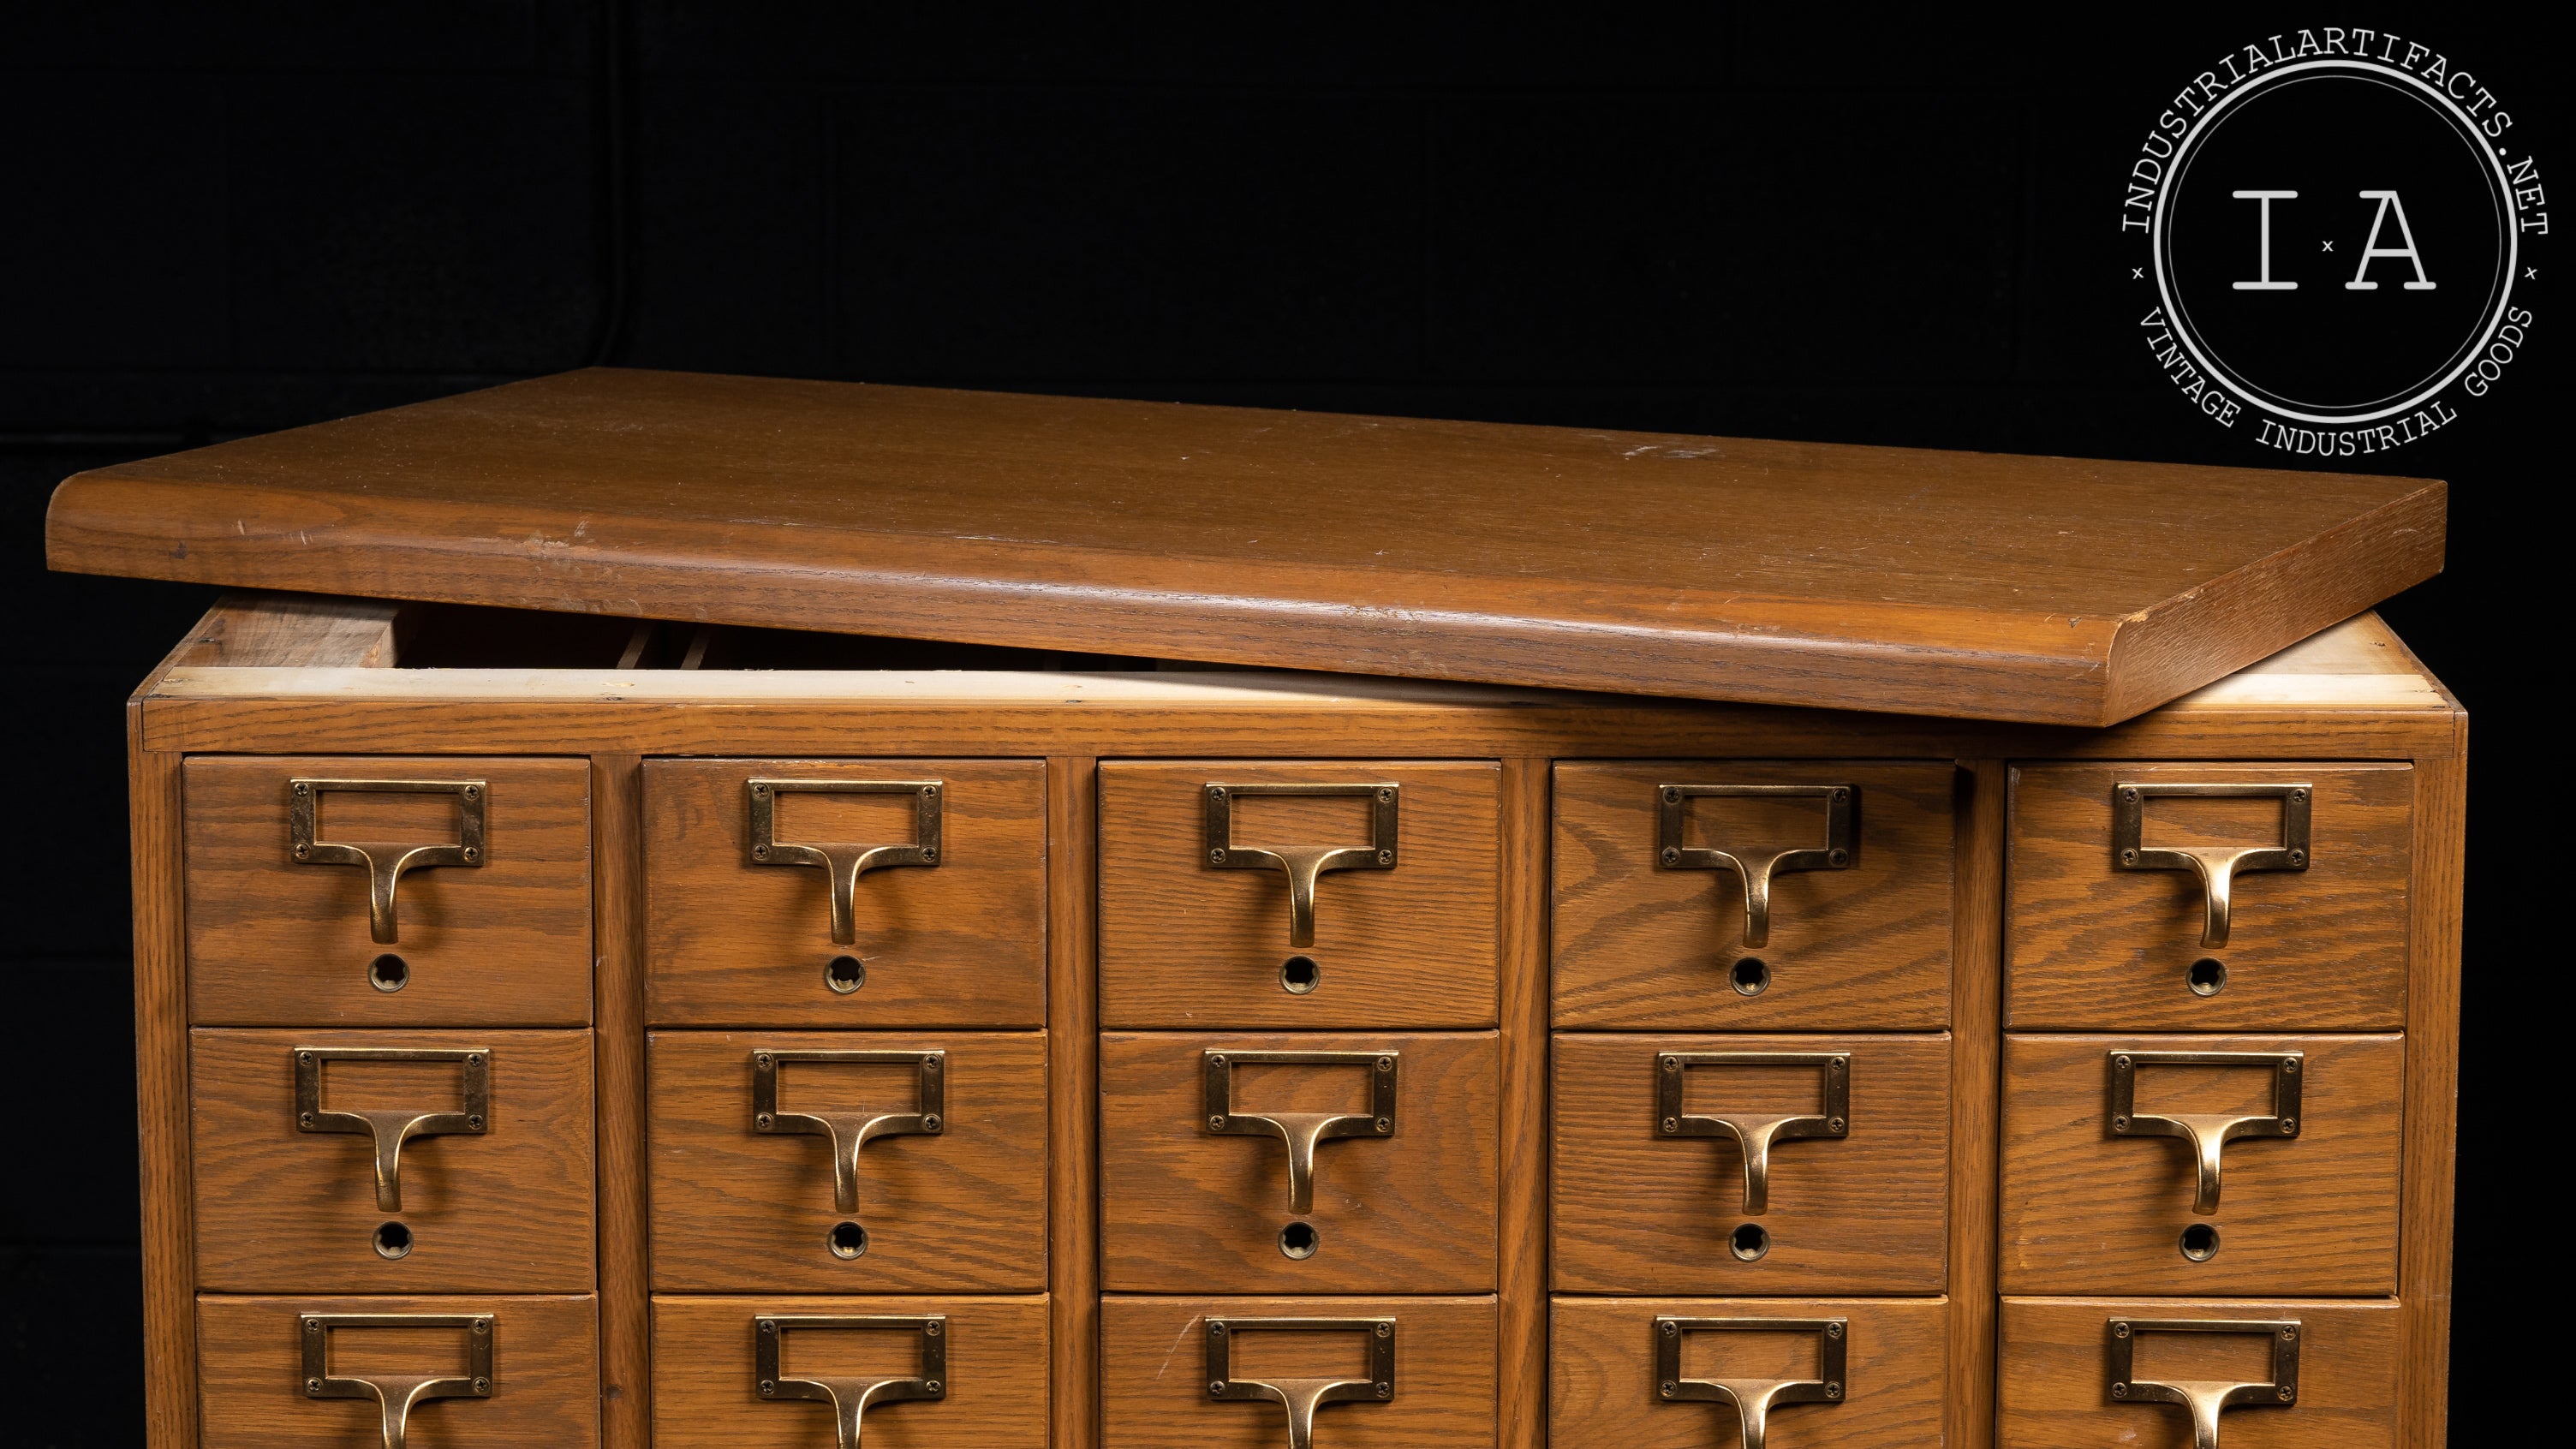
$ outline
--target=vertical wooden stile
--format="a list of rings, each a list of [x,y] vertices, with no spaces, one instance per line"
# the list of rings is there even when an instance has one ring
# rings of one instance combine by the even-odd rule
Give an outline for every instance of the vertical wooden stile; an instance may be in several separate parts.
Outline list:
[[[2449,1389],[2461,970],[2461,933],[2465,843],[2467,718],[2456,716],[2451,751],[2417,759],[2406,1042],[2399,1278],[2403,1347],[2401,1449],[2440,1449],[2448,1442],[2447,1397]]]
[[[1997,1287],[2002,967],[2009,768],[2000,760],[1962,761],[1962,810],[1954,906],[1949,1271],[1950,1378],[1946,1440],[1951,1449],[1987,1449],[1994,1441]]]
[[[1503,761],[1500,1019],[1502,1062],[1498,1175],[1499,1341],[1497,1373],[1501,1449],[1541,1449],[1547,1437],[1547,1082],[1549,1036],[1548,925],[1549,759],[1523,758]]]
[[[134,925],[134,966],[143,1296],[146,1442],[154,1449],[193,1449],[198,1441],[197,1365],[189,1137],[190,1122],[181,835],[181,754],[145,751],[142,746],[143,698],[158,680],[157,672],[127,705]]]
[[[592,857],[597,907],[594,925],[594,1062],[597,1096],[598,1267],[603,1443],[610,1449],[644,1449],[650,1426],[649,1258],[646,1183],[643,943],[644,915],[641,831],[641,760],[637,755],[596,755],[591,762]]]
[[[1096,1134],[1098,999],[1096,985],[1097,761],[1086,757],[1056,757],[1047,766],[1048,913],[1049,1267],[1051,1310],[1053,1444],[1059,1449],[1099,1449],[1099,1380],[1095,1349],[1099,1331],[1098,1178]]]

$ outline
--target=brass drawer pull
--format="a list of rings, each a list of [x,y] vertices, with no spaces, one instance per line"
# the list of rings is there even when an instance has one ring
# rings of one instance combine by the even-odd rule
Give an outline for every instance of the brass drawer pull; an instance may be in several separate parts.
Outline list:
[[[371,938],[379,945],[398,941],[396,897],[400,880],[408,871],[447,866],[479,868],[485,863],[486,785],[482,780],[451,781],[294,778],[290,782],[290,848],[295,863],[311,865],[356,865],[368,871]],[[330,842],[316,838],[319,797],[329,792],[451,795],[456,798],[460,830],[457,841],[419,844]]]
[[[747,781],[750,859],[753,865],[819,867],[828,874],[831,933],[834,944],[856,945],[855,922],[858,877],[873,870],[905,866],[937,867],[942,859],[943,782],[935,780],[846,780],[755,778]],[[779,841],[776,836],[775,807],[779,794],[912,795],[915,803],[915,840],[901,844],[865,844]]]
[[[494,1358],[495,1322],[492,1315],[370,1314],[303,1314],[300,1318],[304,1394],[311,1399],[374,1399],[380,1408],[383,1449],[405,1449],[410,1412],[420,1403],[439,1398],[489,1398],[495,1390]],[[329,1368],[331,1331],[338,1328],[453,1328],[465,1333],[466,1369],[463,1375],[386,1374],[333,1375]]]
[[[300,1132],[360,1134],[372,1138],[376,1203],[381,1212],[402,1211],[400,1171],[403,1145],[416,1138],[437,1135],[481,1135],[489,1131],[492,1114],[490,1055],[487,1049],[326,1048],[295,1048],[297,1125]],[[332,1062],[456,1062],[462,1066],[462,1105],[458,1110],[416,1111],[405,1109],[328,1110],[323,1104],[325,1065]]]
[[[1743,1214],[1756,1217],[1766,1213],[1771,1149],[1778,1143],[1789,1140],[1846,1138],[1849,1128],[1850,1057],[1848,1053],[1664,1052],[1657,1059],[1657,1130],[1665,1138],[1729,1137],[1738,1144],[1744,1161]],[[1691,1114],[1683,1109],[1686,1073],[1692,1067],[1802,1067],[1818,1068],[1823,1082],[1821,1111],[1814,1114]]]
[[[2113,858],[2117,870],[2192,871],[2202,886],[2206,911],[2201,946],[2213,949],[2227,946],[2231,928],[2233,879],[2240,874],[2265,871],[2306,871],[2311,860],[2310,835],[2313,789],[2305,782],[2277,784],[2115,784],[2113,798]],[[2282,834],[2278,844],[2262,846],[2146,848],[2142,842],[2145,801],[2160,797],[2275,798],[2282,800]]]
[[[948,1320],[945,1316],[763,1315],[755,1318],[755,1389],[765,1401],[821,1401],[833,1407],[838,1449],[861,1449],[864,1414],[868,1408],[882,1403],[944,1399],[949,1385],[945,1368]],[[783,1339],[794,1330],[892,1330],[913,1332],[918,1338],[919,1372],[909,1376],[837,1376],[825,1378],[788,1378],[781,1373]]]
[[[760,1050],[751,1054],[753,1129],[756,1133],[821,1136],[831,1143],[837,1211],[856,1213],[859,1154],[870,1141],[898,1135],[939,1135],[944,1132],[944,1051],[860,1050]],[[918,1073],[917,1102],[913,1110],[900,1112],[856,1111],[825,1113],[781,1112],[778,1106],[778,1067],[789,1062],[917,1065]]]
[[[1394,869],[1398,861],[1400,785],[1390,782],[1327,784],[1299,783],[1240,784],[1209,782],[1204,787],[1204,858],[1209,868],[1277,870],[1287,877],[1290,900],[1289,944],[1293,949],[1313,946],[1317,876],[1328,871]],[[1371,840],[1367,846],[1255,848],[1235,845],[1232,832],[1232,802],[1240,796],[1365,797],[1371,801]]]
[[[1400,1055],[1396,1052],[1294,1052],[1260,1051],[1227,1052],[1211,1050],[1203,1054],[1205,1130],[1214,1135],[1276,1136],[1286,1146],[1289,1168],[1289,1214],[1302,1215],[1312,1211],[1315,1151],[1320,1140],[1388,1136],[1394,1132]],[[1370,1076],[1371,1106],[1365,1114],[1241,1112],[1233,1105],[1232,1070],[1244,1064],[1346,1066],[1364,1069]]]
[[[1695,1318],[1664,1316],[1653,1321],[1658,1397],[1668,1403],[1701,1402],[1730,1404],[1739,1420],[1741,1449],[1764,1449],[1771,1410],[1789,1403],[1842,1403],[1847,1396],[1846,1361],[1849,1334],[1847,1319]],[[1808,1332],[1819,1335],[1818,1378],[1804,1380],[1692,1379],[1681,1376],[1682,1341],[1688,1333],[1709,1331]]]
[[[2248,1138],[2290,1138],[2299,1135],[2304,1053],[2164,1052],[2114,1051],[2108,1054],[2110,1096],[2109,1134],[2116,1137],[2173,1137],[2189,1143],[2196,1165],[2195,1215],[2210,1216],[2218,1210],[2221,1194],[2221,1154],[2225,1142]],[[2148,1066],[2205,1066],[2263,1068],[2272,1076],[2272,1110],[2270,1114],[2141,1114],[2134,1109],[2136,1068]]]
[[[1772,880],[1779,873],[1820,869],[1847,870],[1857,858],[1854,824],[1859,789],[1850,785],[1706,785],[1666,784],[1658,787],[1657,868],[1732,871],[1743,882],[1745,901],[1744,947],[1767,945]],[[1726,849],[1689,847],[1683,842],[1690,799],[1705,798],[1816,798],[1826,804],[1826,840],[1824,846],[1762,850],[1733,845]]]
[[[1206,1366],[1209,1396],[1220,1401],[1277,1403],[1286,1409],[1289,1449],[1313,1449],[1313,1415],[1321,1405],[1336,1403],[1384,1403],[1395,1396],[1396,1321],[1392,1318],[1210,1318],[1206,1319]],[[1231,1344],[1240,1333],[1256,1331],[1341,1332],[1364,1334],[1369,1351],[1369,1372],[1365,1378],[1234,1378],[1230,1369]]]
[[[2226,1408],[2238,1406],[2290,1407],[2295,1401],[2302,1329],[2301,1321],[2109,1319],[2109,1397],[2119,1403],[2166,1403],[2184,1405],[2192,1418],[2194,1449],[2219,1449],[2220,1415]],[[2271,1345],[2271,1379],[2262,1382],[2198,1381],[2157,1382],[2136,1380],[2131,1375],[2136,1337],[2150,1332],[2227,1334],[2268,1337]]]

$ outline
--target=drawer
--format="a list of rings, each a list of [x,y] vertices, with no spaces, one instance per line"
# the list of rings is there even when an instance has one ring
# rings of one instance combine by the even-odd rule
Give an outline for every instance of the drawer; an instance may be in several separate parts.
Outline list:
[[[410,1442],[421,1449],[491,1445],[597,1446],[600,1395],[596,1300],[591,1296],[200,1297],[196,1306],[201,1449],[351,1449],[391,1442],[379,1396],[365,1385],[433,1375],[442,1377],[409,1412]],[[320,1352],[324,1392],[312,1394],[308,1343]],[[487,1372],[489,1395],[474,1392],[473,1378]]]
[[[652,1307],[652,1442],[656,1449],[834,1449],[836,1398],[856,1401],[875,1380],[913,1381],[891,1398],[867,1404],[858,1424],[866,1445],[903,1449],[1044,1449],[1049,1439],[1049,1306],[1045,1297],[654,1297]],[[762,1371],[771,1353],[776,1379]]]
[[[1999,1282],[2007,1293],[2108,1292],[2151,1294],[2383,1294],[2396,1287],[2404,1042],[2396,1036],[2206,1037],[2005,1037]],[[2241,1119],[2240,1136],[2219,1146],[2213,1203],[2206,1199],[2196,1142]],[[2128,1128],[2115,1131],[2122,1076],[2127,1076]]]
[[[1486,1027],[1497,1021],[1499,767],[1490,762],[1361,761],[1271,763],[1207,762],[1107,762],[1100,767],[1100,866],[1099,976],[1102,1024],[1119,1028]],[[1288,865],[1316,866],[1302,930]]]
[[[648,932],[646,954],[648,1019],[658,1026],[1039,1027],[1045,1020],[1046,833],[1044,764],[1034,760],[664,760],[643,765]]]
[[[1325,1378],[1348,1385],[1348,1397],[1316,1405],[1312,1419],[1317,1449],[1473,1449],[1496,1444],[1497,1303],[1494,1298],[1206,1298],[1112,1297],[1101,1302],[1102,1442],[1120,1449],[1279,1449],[1290,1442],[1288,1410],[1275,1398],[1264,1401],[1256,1384]],[[1380,1382],[1390,1387],[1383,1399],[1373,1392]]]
[[[1694,1294],[1935,1293],[1946,1286],[1951,1041],[1947,1036],[1621,1036],[1559,1034],[1552,1053],[1552,1282],[1560,1291]],[[1739,1139],[1726,1123],[1763,1143],[1759,1191]],[[1681,1111],[1668,1109],[1677,1078]]]
[[[1557,1299],[1550,1310],[1550,1443],[1557,1449],[1693,1449],[1753,1442],[1735,1405],[1706,1387],[1714,1380],[1794,1383],[1765,1414],[1770,1449],[1914,1449],[1943,1442],[1948,1366],[1945,1299]]]
[[[183,765],[183,844],[190,1017],[198,1025],[587,1026],[592,1013],[589,766],[578,758],[198,757]],[[382,911],[375,909],[379,875],[388,886]]]
[[[567,1292],[593,1288],[593,1071],[590,1033],[577,1031],[261,1031],[200,1029],[191,1033],[189,1060],[197,1286],[219,1292]],[[402,1141],[403,1128],[425,1115],[425,1131]]]
[[[2414,775],[2407,764],[2111,764],[2022,765],[2013,772],[2008,889],[2006,1024],[2026,1029],[2375,1030],[2404,1024]],[[2223,917],[2202,874],[2225,883]]]
[[[1046,1286],[1047,1179],[1046,1044],[1042,1033],[894,1033],[656,1032],[648,1040],[651,1256],[653,1287],[668,1291],[1038,1291]]]
[[[1559,764],[1554,773],[1553,880],[1554,1021],[1558,1027],[1725,1030],[1840,1029],[1941,1029],[1950,1023],[1957,771],[1948,763],[1681,761]],[[1751,905],[1746,872],[1763,886]]]
[[[1491,1292],[1495,1285],[1499,1040],[1494,1033],[1424,1035],[1393,1033],[1219,1035],[1105,1034],[1100,1043],[1103,1285],[1111,1291],[1180,1292],[1216,1281],[1246,1292]],[[1304,1144],[1306,1203],[1297,1203],[1290,1165],[1289,1134]],[[1227,1130],[1213,1127],[1222,1107]]]
[[[2217,1444],[2227,1449],[2389,1449],[2397,1443],[2401,1378],[2399,1308],[2395,1301],[2005,1298],[1999,1310],[1997,1449],[2192,1449],[2192,1411],[2167,1384],[2216,1387],[2276,1385],[2290,1377],[2291,1399],[2229,1405],[2219,1411]],[[2125,1349],[2128,1380],[2113,1377]]]

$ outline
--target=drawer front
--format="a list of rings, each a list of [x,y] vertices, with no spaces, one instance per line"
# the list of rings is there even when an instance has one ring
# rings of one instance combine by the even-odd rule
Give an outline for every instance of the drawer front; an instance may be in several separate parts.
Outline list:
[[[2404,1042],[2396,1036],[2206,1037],[2006,1036],[2001,1211],[2001,1283],[2006,1291],[2231,1294],[2381,1294],[2395,1291]],[[2245,1135],[2219,1144],[2214,1203],[2207,1201],[2196,1144],[2241,1118]],[[2114,1131],[2122,1059],[2128,1061],[2129,1127]],[[2157,1057],[2213,1055],[2219,1063],[2157,1061]]]
[[[2402,1026],[2405,1004],[2414,773],[2407,764],[2056,764],[2021,766],[2014,771],[2008,878],[2006,1024],[2026,1029],[2373,1030]],[[2202,873],[2224,864],[2224,935]],[[2135,835],[2123,828],[2123,812],[2133,812]]]
[[[1494,1033],[1426,1035],[1396,1033],[1220,1034],[1105,1034],[1100,1043],[1103,1284],[1110,1291],[1175,1292],[1216,1282],[1248,1292],[1491,1292],[1495,1283],[1498,1038]],[[1307,1145],[1306,1206],[1297,1207],[1290,1171],[1290,1134]],[[1228,1109],[1222,1133],[1209,1113],[1220,1103]],[[1330,1061],[1281,1061],[1274,1058],[1321,1055]]]
[[[859,1426],[865,1445],[899,1449],[1043,1449],[1048,1442],[1049,1332],[1047,1299],[1041,1297],[654,1297],[652,1312],[652,1442],[656,1449],[834,1449],[834,1392],[857,1396],[872,1379],[912,1381],[864,1410]],[[762,1374],[763,1337],[776,1337],[774,1381]]]
[[[1358,761],[1275,763],[1211,762],[1114,762],[1101,765],[1099,974],[1102,1024],[1116,1028],[1486,1027],[1497,1021],[1499,767],[1489,762]],[[1301,942],[1288,865],[1313,860],[1311,939]],[[1276,793],[1283,787],[1336,787],[1333,794]],[[1229,846],[1229,865],[1218,866],[1209,853]]]
[[[1019,760],[704,760],[647,760],[643,770],[648,902],[647,1008],[656,1026],[1037,1027],[1045,1023],[1045,840],[1044,763]]]
[[[464,1296],[201,1297],[196,1307],[201,1449],[349,1449],[389,1442],[379,1398],[361,1383],[436,1374],[443,1381],[409,1411],[410,1443],[419,1446],[545,1445],[584,1449],[598,1445],[600,1390],[595,1297]],[[308,1393],[307,1337],[321,1340],[325,1389],[322,1395]],[[471,1377],[488,1365],[490,1394],[473,1393]],[[472,1324],[489,1322],[480,1336]]]
[[[1552,1140],[1553,1280],[1560,1291],[1695,1294],[1934,1293],[1945,1287],[1951,1042],[1947,1035],[1822,1037],[1558,1035],[1554,1043]],[[1749,1180],[1746,1151],[1727,1123],[1767,1143],[1760,1190]],[[1669,1112],[1669,1077],[1680,1078],[1681,1111]],[[1766,1134],[1763,1124],[1785,1118],[1791,1123]]]
[[[183,836],[190,1013],[198,1025],[573,1026],[589,1024],[592,1012],[589,769],[582,760],[516,758],[200,757],[183,766]],[[416,783],[408,790],[349,788],[351,784]]]
[[[1475,1449],[1496,1444],[1497,1301],[1484,1298],[1191,1298],[1113,1297],[1101,1302],[1102,1442],[1123,1449],[1279,1449],[1289,1443],[1287,1412],[1279,1402],[1259,1399],[1252,1383],[1325,1378],[1349,1382],[1353,1398],[1319,1404],[1313,1415],[1314,1442],[1329,1449]],[[1394,1377],[1381,1381],[1373,1325],[1388,1324]],[[1327,1320],[1334,1328],[1274,1327],[1280,1320]],[[1373,1391],[1379,1381],[1392,1390],[1381,1400]],[[1218,1381],[1230,1386],[1223,1397],[1210,1390]]]
[[[1948,764],[1681,761],[1559,764],[1555,771],[1553,854],[1554,1021],[1561,1028],[1640,1028],[1696,1030],[1941,1029],[1950,1021],[1956,770]]]
[[[2190,1449],[2194,1442],[2191,1409],[2162,1384],[2267,1385],[2291,1377],[2291,1398],[2226,1406],[2219,1411],[2219,1443],[2227,1449],[2389,1449],[2399,1441],[2400,1313],[2394,1301],[2006,1298],[2000,1306],[1997,1449]],[[2244,1331],[2159,1328],[2174,1323],[2244,1324]],[[2113,1378],[2123,1347],[2129,1360],[2127,1381]]]
[[[198,1029],[190,1041],[191,1126],[197,1283],[217,1292],[585,1292],[593,1287],[593,1071],[590,1033],[575,1031],[258,1031]],[[424,1115],[427,1131],[401,1142],[404,1127]]]
[[[1046,1041],[1040,1033],[656,1032],[648,1041],[652,1286],[663,1291],[1037,1291],[1046,1286]],[[773,1070],[774,1096],[763,1098],[762,1059]],[[835,1156],[858,1142],[846,1173]]]
[[[1917,1449],[1942,1442],[1947,1381],[1946,1299],[1576,1299],[1558,1298],[1551,1305],[1550,1440],[1557,1449],[1696,1449],[1737,1443],[1743,1424],[1735,1406],[1690,1381],[1764,1381],[1816,1386],[1785,1391],[1764,1417],[1771,1449]]]

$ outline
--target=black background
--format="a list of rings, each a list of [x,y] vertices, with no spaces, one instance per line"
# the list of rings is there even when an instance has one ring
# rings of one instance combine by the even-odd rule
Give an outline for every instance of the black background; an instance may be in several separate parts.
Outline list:
[[[43,574],[40,525],[50,486],[78,469],[567,368],[602,354],[636,365],[1843,441],[2256,464],[2282,461],[2183,404],[2153,367],[2135,324],[2152,300],[2117,224],[2125,171],[2155,113],[2226,48],[2298,24],[2385,25],[2468,63],[2516,115],[2515,147],[2563,165],[2562,62],[2507,25],[2326,5],[2213,23],[2204,12],[2120,11],[2089,29],[1785,5],[1529,12],[1470,5],[1148,9],[456,0],[169,5],[89,0],[0,17],[0,487],[5,487],[6,813],[0,813],[0,1440],[43,1446],[139,1444],[139,1323],[121,699],[207,602],[203,589]],[[2475,714],[2457,1286],[2460,1444],[2502,1443],[2552,1337],[2524,1314],[2533,1266],[2562,1257],[2532,1169],[2564,1154],[2548,1060],[2567,952],[2541,902],[2564,892],[2563,769],[2547,708],[2561,539],[2535,519],[2568,476],[2548,428],[2559,347],[2548,252],[2518,297],[2541,316],[2503,387],[2426,444],[2352,465],[2452,480],[2451,569],[2385,611]]]

